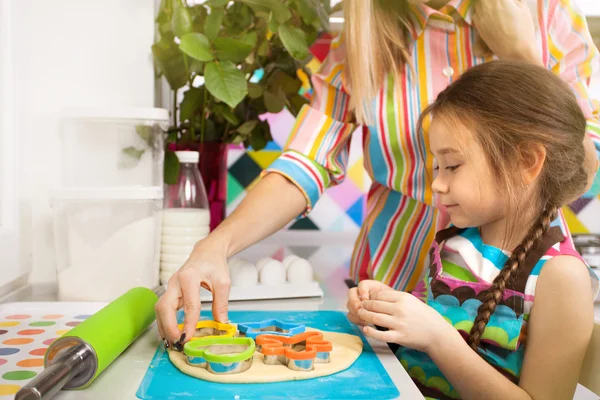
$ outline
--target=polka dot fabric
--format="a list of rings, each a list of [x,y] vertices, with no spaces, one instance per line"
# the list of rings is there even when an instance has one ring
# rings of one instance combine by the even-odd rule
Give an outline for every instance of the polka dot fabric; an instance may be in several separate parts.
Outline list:
[[[93,305],[91,312],[84,312],[86,304],[82,303],[75,307],[70,302],[69,312],[57,313],[57,309],[63,309],[62,303],[45,303],[52,306],[46,311],[38,307],[31,307],[24,313],[24,305],[41,303],[13,303],[6,305],[0,305],[0,400],[13,399],[15,394],[19,389],[43,370],[44,356],[49,345],[59,337],[86,319],[102,307]]]

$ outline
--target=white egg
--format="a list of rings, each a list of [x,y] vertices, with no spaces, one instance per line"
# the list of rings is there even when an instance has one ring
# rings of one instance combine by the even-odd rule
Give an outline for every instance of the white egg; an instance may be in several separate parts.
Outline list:
[[[261,270],[259,274],[260,282],[268,286],[278,286],[284,284],[286,279],[286,272],[284,267],[282,263],[276,260],[271,259],[263,265]]]
[[[292,262],[292,261],[301,258],[294,254],[288,255],[290,256],[285,257],[282,263],[286,270],[287,270]]]
[[[260,272],[266,263],[270,262],[271,260],[275,261],[270,257],[263,257],[265,258],[261,258],[256,264],[256,267],[259,273],[261,273]]]
[[[258,282],[258,272],[255,266],[248,262],[244,262],[240,264],[235,266],[231,271],[231,282],[232,286],[247,287],[251,286],[255,286]]]
[[[246,260],[239,258],[236,258],[228,260],[228,267],[231,275],[231,271],[232,271],[240,265],[247,262]]]
[[[308,283],[313,281],[313,268],[307,260],[301,258],[297,258],[291,262],[288,268],[287,273],[287,279],[289,283],[296,284]]]

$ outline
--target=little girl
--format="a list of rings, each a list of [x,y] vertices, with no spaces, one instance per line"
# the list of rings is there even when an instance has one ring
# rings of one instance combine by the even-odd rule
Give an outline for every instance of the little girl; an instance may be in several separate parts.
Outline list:
[[[396,291],[376,281],[363,281],[349,293],[349,319],[363,327],[364,333],[376,339],[400,345],[396,354],[424,395],[436,398],[497,399],[561,399],[572,398],[593,326],[593,300],[598,290],[598,278],[585,264],[561,229],[565,221],[557,217],[559,208],[586,190],[588,178],[583,168],[586,121],[570,88],[559,78],[543,68],[524,63],[493,61],[470,69],[444,91],[422,115],[420,125],[432,116],[428,130],[431,150],[437,162],[432,188],[449,214],[453,226],[438,233],[430,253],[430,266],[413,294]],[[368,324],[388,328],[381,332]]]

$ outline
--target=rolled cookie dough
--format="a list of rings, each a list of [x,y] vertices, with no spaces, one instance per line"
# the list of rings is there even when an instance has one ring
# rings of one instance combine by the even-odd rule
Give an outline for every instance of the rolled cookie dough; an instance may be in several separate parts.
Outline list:
[[[292,370],[283,365],[266,365],[263,361],[263,355],[257,351],[254,355],[252,367],[243,373],[219,375],[209,372],[203,368],[193,367],[187,364],[185,354],[169,349],[169,357],[171,361],[180,371],[200,379],[220,383],[262,383],[301,380],[330,375],[344,370],[352,365],[362,352],[363,346],[361,339],[357,336],[341,333],[322,331],[324,340],[332,342],[333,346],[329,363],[323,364],[315,363],[314,370],[307,372]],[[315,329],[307,328],[308,331],[318,331]]]

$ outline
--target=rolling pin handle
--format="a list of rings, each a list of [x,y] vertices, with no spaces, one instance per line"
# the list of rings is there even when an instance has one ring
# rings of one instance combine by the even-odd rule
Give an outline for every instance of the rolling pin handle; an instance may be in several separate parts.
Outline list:
[[[35,378],[22,388],[16,395],[14,400],[40,400],[47,399],[53,396],[75,378],[81,375],[87,369],[90,362],[90,357],[94,357],[90,347],[85,344],[79,345],[65,349],[62,355]]]

